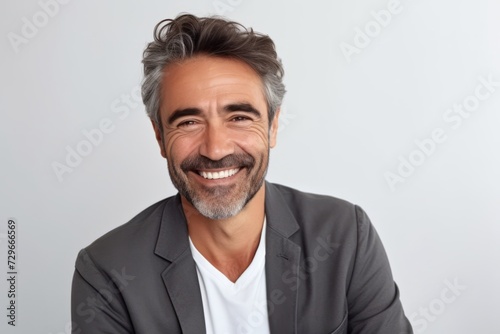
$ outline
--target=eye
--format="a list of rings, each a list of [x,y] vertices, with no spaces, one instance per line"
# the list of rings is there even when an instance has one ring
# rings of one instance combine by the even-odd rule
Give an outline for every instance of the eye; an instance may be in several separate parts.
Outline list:
[[[196,124],[196,122],[192,120],[187,120],[185,121],[184,121],[178,124],[177,127],[187,127],[192,126]]]
[[[234,122],[239,122],[251,120],[251,118],[244,116],[239,115],[234,117],[230,120]]]

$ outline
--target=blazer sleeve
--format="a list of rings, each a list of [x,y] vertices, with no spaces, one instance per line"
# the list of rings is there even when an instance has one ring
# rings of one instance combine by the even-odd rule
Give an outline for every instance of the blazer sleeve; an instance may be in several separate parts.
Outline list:
[[[348,312],[349,316],[348,323],[348,334],[412,334],[413,330],[404,313],[399,297],[399,290],[393,279],[388,259],[380,239],[365,212],[360,207],[355,206],[358,233],[357,234],[357,246],[353,271],[347,292]]]
[[[118,287],[110,276],[99,269],[92,260],[84,248],[78,255],[76,262],[72,285],[71,302],[72,334],[98,334],[102,333],[111,334],[129,334],[134,333],[125,303]]]

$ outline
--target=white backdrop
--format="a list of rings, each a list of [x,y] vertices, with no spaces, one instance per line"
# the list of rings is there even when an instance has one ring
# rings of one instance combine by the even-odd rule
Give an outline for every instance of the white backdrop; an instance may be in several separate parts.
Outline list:
[[[308,191],[332,195],[359,204],[368,212],[385,245],[406,312],[418,333],[500,333],[497,318],[500,310],[500,156],[500,3],[496,0],[403,0],[275,1],[253,0],[133,1],[3,0],[0,6],[1,27],[0,216],[1,277],[7,276],[7,230],[9,217],[17,223],[16,257],[16,328],[7,324],[9,282],[0,280],[1,333],[70,333],[70,287],[76,253],[101,235],[126,221],[150,204],[175,193],[137,91],[141,78],[141,54],[157,22],[185,11],[200,15],[221,14],[270,35],[275,41],[286,70],[287,95],[284,103],[277,148],[272,151],[268,180]]]

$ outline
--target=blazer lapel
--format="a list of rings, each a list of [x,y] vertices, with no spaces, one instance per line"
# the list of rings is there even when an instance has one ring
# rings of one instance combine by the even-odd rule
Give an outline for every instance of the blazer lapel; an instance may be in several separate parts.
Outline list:
[[[273,185],[266,182],[266,219],[267,223],[266,238],[266,276],[268,311],[270,329],[271,333],[296,333],[297,329],[297,306],[299,278],[299,270],[301,247],[288,238],[299,230],[299,226],[282,195]]]
[[[271,333],[297,333],[297,304],[299,280],[299,270],[301,247],[288,239],[299,230],[299,226],[282,195],[273,185],[266,182],[266,195],[265,205],[267,226],[266,235],[266,277],[269,325]],[[187,227],[180,200],[179,194],[166,203],[159,232],[155,253],[171,263],[162,273],[162,278],[173,305],[183,333],[188,334],[194,334],[206,333],[203,307],[196,268],[189,246]]]
[[[206,332],[202,301],[201,296],[195,262],[192,257],[189,245],[186,221],[182,209],[179,194],[166,203],[159,232],[155,253],[170,262],[169,266],[161,274],[163,281],[169,295],[181,327],[182,333],[189,334],[198,334]]]

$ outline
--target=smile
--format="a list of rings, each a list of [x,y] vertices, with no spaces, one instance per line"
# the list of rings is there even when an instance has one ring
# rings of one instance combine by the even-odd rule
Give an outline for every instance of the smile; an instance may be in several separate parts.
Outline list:
[[[236,168],[232,169],[224,170],[216,172],[212,172],[198,171],[199,175],[206,179],[221,179],[229,177],[234,175],[241,169],[239,168]]]

